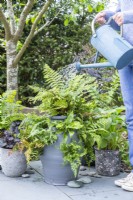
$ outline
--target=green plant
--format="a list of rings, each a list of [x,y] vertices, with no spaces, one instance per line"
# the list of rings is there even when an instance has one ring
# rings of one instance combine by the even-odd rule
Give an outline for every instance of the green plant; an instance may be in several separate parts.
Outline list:
[[[75,175],[80,164],[81,164],[81,160],[82,156],[86,154],[86,150],[83,145],[80,135],[80,131],[83,127],[83,124],[81,120],[75,117],[73,113],[70,113],[66,119],[62,120],[50,120],[52,119],[47,116],[43,115],[38,117],[35,113],[34,115],[28,114],[27,116],[22,122],[20,126],[20,139],[24,145],[23,145],[26,149],[25,154],[27,158],[28,162],[29,161],[33,159],[38,159],[39,157],[43,152],[44,146],[53,144],[57,139],[59,134],[63,133],[63,140],[60,146],[60,150],[61,150],[64,156],[64,163],[65,163],[69,162],[73,171],[74,171]],[[78,134],[78,144],[73,137],[77,130],[76,134]],[[67,143],[68,138],[72,139],[71,143]]]
[[[20,139],[23,145],[23,148],[25,148],[25,154],[27,158],[27,161],[39,159],[39,157],[42,153],[43,149],[45,145],[49,144],[49,141],[50,139],[52,144],[56,139],[57,137],[53,135],[51,129],[50,131],[49,122],[49,118],[47,118],[43,115],[44,116],[39,116],[33,113],[28,113],[21,123],[20,128]]]
[[[8,91],[6,92],[1,95],[0,96],[0,130],[5,129],[3,130],[7,130],[10,127],[11,123],[18,120],[22,120],[24,117],[24,116],[23,112],[21,112],[23,108],[23,106],[22,106],[20,101],[16,101],[16,91]]]
[[[120,149],[121,145],[123,145],[124,140],[122,136],[122,133],[125,132],[125,124],[124,120],[125,118],[123,114],[122,116],[122,111],[126,110],[125,109],[122,105],[121,107],[115,108],[109,110],[99,109],[99,111],[94,119],[92,119],[92,122],[88,129],[90,133],[94,139],[97,149],[104,149],[113,150]]]
[[[8,149],[12,149],[17,146],[17,147],[21,146],[21,142],[19,138],[19,128],[21,121],[15,121],[11,123],[10,128],[9,130],[4,130],[3,133],[2,140],[0,146],[2,148]]]
[[[24,118],[25,117],[22,111],[23,107],[20,101],[16,101],[16,91],[7,91],[0,96],[0,136],[2,141],[1,142],[1,147],[3,148],[12,149],[19,148],[21,149],[22,144],[19,138],[19,127],[21,122]]]
[[[35,87],[31,87],[37,94],[33,99],[35,103],[39,102],[40,105],[38,107],[42,113],[43,112],[44,112],[51,116],[59,115],[63,115],[67,116],[68,115],[72,112],[76,115],[82,114],[87,111],[87,104],[86,106],[87,99],[92,99],[91,95],[92,91],[95,92],[97,87],[95,82],[95,78],[93,77],[89,77],[86,75],[78,75],[70,80],[66,82],[60,74],[52,69],[47,65],[45,65],[44,68],[44,74],[45,88]]]
[[[27,127],[26,129],[24,128],[21,129],[23,135],[24,130],[26,135],[25,139],[25,143],[27,143],[27,153],[28,157],[36,155],[40,155],[42,148],[46,145],[54,143],[57,139],[58,134],[63,133],[63,140],[61,144],[60,148],[63,153],[64,157],[64,162],[69,162],[75,174],[78,168],[81,163],[82,156],[86,154],[88,150],[85,149],[84,142],[86,132],[84,119],[92,113],[89,111],[93,109],[92,103],[95,93],[97,93],[96,86],[95,78],[89,77],[86,75],[78,75],[70,80],[66,81],[63,78],[60,74],[52,69],[47,65],[45,65],[44,70],[44,79],[45,83],[44,88],[32,87],[37,94],[32,100],[39,105],[36,107],[42,112],[42,116],[31,116],[26,119],[22,122],[22,127]],[[65,116],[64,120],[52,120],[52,116]],[[76,130],[78,138],[78,144],[73,137]],[[71,144],[67,143],[68,138],[72,139]],[[89,148],[92,148],[91,144]]]

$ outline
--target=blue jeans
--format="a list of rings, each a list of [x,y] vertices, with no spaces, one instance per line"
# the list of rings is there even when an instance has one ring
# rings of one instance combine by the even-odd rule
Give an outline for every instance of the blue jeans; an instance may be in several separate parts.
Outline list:
[[[126,109],[126,119],[128,135],[129,145],[129,157],[132,168],[133,166],[133,64],[131,64],[118,71],[119,72],[120,80],[121,90],[125,107]]]

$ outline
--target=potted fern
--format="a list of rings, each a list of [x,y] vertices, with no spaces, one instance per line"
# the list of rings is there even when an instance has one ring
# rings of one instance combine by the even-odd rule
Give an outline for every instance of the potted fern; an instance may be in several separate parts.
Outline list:
[[[91,121],[93,121],[88,128],[90,133],[94,140],[95,144],[95,161],[96,171],[101,175],[111,176],[118,175],[120,172],[120,166],[121,162],[120,155],[120,150],[124,143],[125,142],[122,134],[124,133],[125,129],[124,115],[122,115],[123,110],[124,112],[124,107],[122,106],[118,108],[114,108],[110,110],[99,109],[99,113],[98,111],[96,118]]]
[[[44,146],[43,152],[43,156],[41,156],[42,164],[43,164],[44,180],[49,183],[57,185],[63,185],[77,177],[78,171],[81,161],[82,156],[86,154],[86,150],[83,145],[83,138],[86,134],[84,130],[84,114],[89,111],[89,104],[87,104],[87,100],[91,98],[91,92],[95,90],[95,78],[90,77],[83,75],[78,75],[69,81],[65,81],[63,77],[57,72],[52,69],[47,65],[45,65],[44,70],[44,76],[45,84],[44,88],[32,87],[36,95],[33,99],[35,103],[40,104],[36,107],[42,112],[42,116],[33,120],[30,125],[26,121],[21,124],[25,126],[27,124],[27,128],[29,132],[28,140],[29,144],[32,141],[33,146],[38,146],[40,141],[43,141],[40,145],[41,147]],[[36,144],[33,142],[37,141]]]

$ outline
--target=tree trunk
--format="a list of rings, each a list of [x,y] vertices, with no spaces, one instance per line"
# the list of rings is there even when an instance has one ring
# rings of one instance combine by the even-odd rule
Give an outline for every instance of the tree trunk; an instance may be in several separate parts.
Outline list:
[[[9,41],[8,40],[6,45],[7,57],[7,90],[14,90],[18,91],[18,66],[13,66],[13,62],[15,58],[17,53],[16,50],[16,45],[17,47],[16,43],[11,40],[10,40]]]

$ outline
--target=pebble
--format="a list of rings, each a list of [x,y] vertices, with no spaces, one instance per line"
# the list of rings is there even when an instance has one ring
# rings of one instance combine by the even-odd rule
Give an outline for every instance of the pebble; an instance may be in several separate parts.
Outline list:
[[[83,182],[78,181],[76,180],[72,180],[74,181],[69,181],[67,184],[68,187],[75,188],[79,188],[83,186]]]
[[[96,172],[88,172],[89,177],[90,176],[92,176],[96,175]]]
[[[86,167],[84,166],[80,166],[80,171],[85,171],[86,169]]]
[[[25,178],[29,178],[31,176],[28,174],[22,174],[22,177]]]
[[[86,171],[81,171],[80,170],[79,175],[84,176],[88,176],[88,172],[85,170]]]
[[[92,180],[88,177],[82,177],[77,180],[78,181],[79,181],[83,183],[88,184],[92,182]]]
[[[101,178],[102,176],[98,174],[96,174],[92,177]]]

